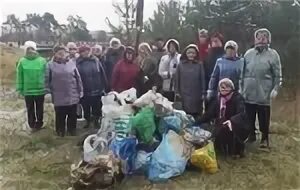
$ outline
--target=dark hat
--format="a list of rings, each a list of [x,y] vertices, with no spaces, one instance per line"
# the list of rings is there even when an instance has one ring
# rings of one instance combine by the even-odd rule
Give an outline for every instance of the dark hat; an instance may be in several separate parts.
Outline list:
[[[57,45],[57,47],[56,45],[53,49],[53,52],[56,53],[61,50],[66,50],[64,46]]]

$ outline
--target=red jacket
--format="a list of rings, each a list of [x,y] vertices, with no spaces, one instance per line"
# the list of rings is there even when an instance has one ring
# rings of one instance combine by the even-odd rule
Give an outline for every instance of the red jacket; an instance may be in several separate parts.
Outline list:
[[[119,61],[114,67],[112,75],[112,90],[113,90],[120,93],[121,92],[129,89],[133,87],[137,89],[140,72],[140,69],[138,65],[134,63],[129,63],[124,59],[123,59]]]
[[[203,62],[206,58],[208,54],[208,49],[209,43],[201,44],[198,42],[199,55],[200,61],[201,61]]]

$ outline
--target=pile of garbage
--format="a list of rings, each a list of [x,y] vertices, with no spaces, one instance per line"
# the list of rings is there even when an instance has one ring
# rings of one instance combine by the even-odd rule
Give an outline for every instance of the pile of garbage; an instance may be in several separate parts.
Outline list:
[[[211,137],[211,133],[203,129],[199,126],[192,126],[195,122],[192,116],[187,115],[184,111],[173,109],[173,103],[154,90],[151,90],[137,99],[135,89],[130,89],[119,94],[115,92],[111,92],[102,98],[103,108],[102,106],[103,116],[101,127],[97,134],[92,134],[85,139],[83,147],[83,159],[77,166],[72,164],[71,173],[73,188],[75,189],[105,188],[113,185],[122,180],[125,175],[144,175],[152,182],[163,182],[173,177],[181,175],[185,171],[187,164],[191,164],[209,173],[215,173],[218,169],[213,143],[210,141]]]

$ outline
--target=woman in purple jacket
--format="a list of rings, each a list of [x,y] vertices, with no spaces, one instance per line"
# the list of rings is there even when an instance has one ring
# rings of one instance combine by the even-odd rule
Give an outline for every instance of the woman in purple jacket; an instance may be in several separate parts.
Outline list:
[[[76,109],[80,99],[83,95],[83,90],[81,78],[77,69],[75,61],[73,59],[67,60],[65,48],[61,46],[54,47],[54,55],[53,60],[48,63],[46,73],[46,89],[51,95],[55,110],[56,130],[58,136],[64,137],[66,129],[64,124],[67,116],[67,129],[68,135],[72,136],[76,135],[76,126],[77,116]]]

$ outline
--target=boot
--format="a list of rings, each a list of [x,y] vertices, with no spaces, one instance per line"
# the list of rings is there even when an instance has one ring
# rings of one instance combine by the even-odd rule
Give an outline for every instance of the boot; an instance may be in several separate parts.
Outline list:
[[[249,135],[247,140],[245,140],[249,143],[252,143],[256,141],[256,136],[255,132],[253,133],[252,133]]]
[[[266,134],[262,134],[262,136],[260,144],[259,149],[264,151],[269,152],[270,150],[269,144],[268,137]]]

